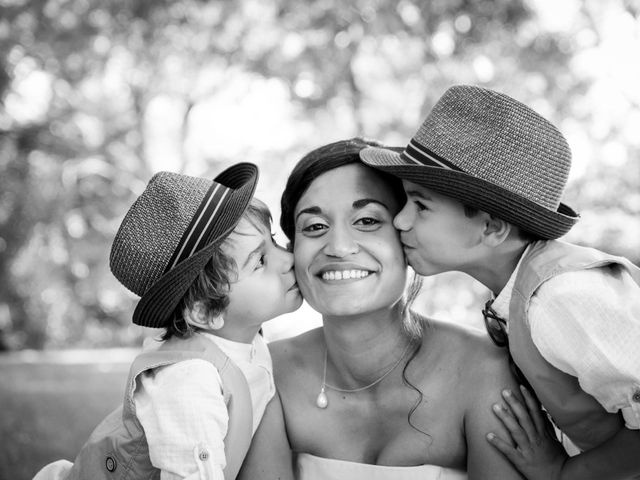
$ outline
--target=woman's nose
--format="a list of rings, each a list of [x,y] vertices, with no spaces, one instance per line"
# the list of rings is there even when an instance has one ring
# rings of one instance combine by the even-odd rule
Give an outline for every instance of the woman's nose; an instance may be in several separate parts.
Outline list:
[[[325,254],[336,257],[341,258],[354,253],[358,252],[359,248],[357,243],[353,237],[346,229],[340,228],[333,228],[328,234],[326,238],[327,240],[324,249]]]
[[[402,231],[407,231],[411,229],[413,222],[414,213],[413,208],[411,202],[406,202],[402,209],[395,217],[393,221],[393,224],[396,229]]]

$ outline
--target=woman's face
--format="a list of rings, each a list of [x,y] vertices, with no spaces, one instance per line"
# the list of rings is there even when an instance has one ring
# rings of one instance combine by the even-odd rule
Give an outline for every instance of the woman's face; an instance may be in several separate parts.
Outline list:
[[[294,256],[296,277],[303,296],[314,309],[326,316],[356,315],[389,308],[401,298],[406,282],[406,265],[398,234],[393,225],[393,219],[401,206],[389,187],[374,170],[359,164],[352,164],[328,171],[313,181],[300,199],[294,211],[295,228]]]

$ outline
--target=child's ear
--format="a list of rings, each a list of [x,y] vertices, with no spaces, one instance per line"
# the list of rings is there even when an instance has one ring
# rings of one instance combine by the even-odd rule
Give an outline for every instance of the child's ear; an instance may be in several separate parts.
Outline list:
[[[202,328],[207,328],[209,321],[207,314],[207,310],[203,302],[198,301],[189,309],[185,309],[183,313],[185,321],[189,324],[195,327]]]
[[[218,315],[209,317],[209,319],[208,326],[213,330],[217,330],[221,329],[224,325],[224,319],[221,314]]]
[[[483,243],[488,246],[495,247],[503,243],[507,238],[511,230],[511,224],[505,221],[487,214],[483,232]]]
[[[208,330],[220,330],[224,325],[224,319],[221,314],[216,316],[210,315],[205,305],[202,301],[196,301],[191,309],[185,309],[184,314],[185,321],[192,326]]]

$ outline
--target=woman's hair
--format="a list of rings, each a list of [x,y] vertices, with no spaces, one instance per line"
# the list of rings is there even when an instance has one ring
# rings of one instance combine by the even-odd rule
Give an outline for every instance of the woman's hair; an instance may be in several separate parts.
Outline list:
[[[354,138],[335,142],[318,148],[305,155],[295,166],[290,174],[284,191],[281,198],[281,210],[280,225],[283,231],[293,246],[295,233],[294,211],[300,199],[314,180],[325,173],[339,167],[355,163],[360,163],[364,166],[359,156],[361,150],[370,146],[387,148],[400,153],[404,149],[400,147],[385,147],[378,142],[361,138]],[[404,204],[405,196],[401,181],[397,178],[383,172],[371,169],[390,186],[393,194],[398,200],[400,204]]]
[[[356,137],[348,140],[338,141],[315,149],[308,153],[296,164],[288,178],[285,189],[281,198],[281,210],[280,225],[283,231],[288,238],[292,247],[295,240],[295,229],[294,212],[299,201],[314,180],[329,171],[350,164],[359,163],[373,171],[382,181],[390,187],[392,194],[400,205],[404,205],[406,198],[401,180],[394,176],[368,167],[362,163],[359,154],[361,150],[369,146],[382,147],[398,152],[404,151],[402,147],[387,147],[376,141]],[[421,283],[421,278],[416,275],[412,275],[411,281],[405,291],[402,302],[403,307],[402,314],[404,328],[412,338],[421,338],[422,332],[421,324],[407,311],[420,291]]]
[[[323,174],[338,167],[361,162],[359,155],[360,151],[369,146],[382,147],[380,143],[360,138],[354,138],[349,140],[338,141],[318,148],[308,153],[296,164],[289,177],[284,191],[281,198],[281,212],[280,225],[293,247],[295,239],[295,231],[294,212],[299,201],[314,180]],[[410,269],[410,276],[401,301],[401,308],[402,325],[412,342],[416,342],[418,346],[407,359],[403,368],[402,375],[403,381],[407,387],[417,392],[418,396],[417,403],[409,410],[407,418],[409,424],[419,432],[426,434],[412,423],[411,418],[415,411],[423,401],[424,395],[407,377],[407,369],[412,360],[416,357],[420,349],[423,332],[423,323],[419,316],[410,312],[410,308],[420,291],[422,283],[422,278]],[[402,206],[406,201],[406,196],[400,179],[380,171],[372,169],[384,183],[390,187],[392,194]],[[383,147],[398,152],[404,151],[402,147]]]
[[[168,321],[162,340],[167,340],[172,337],[189,337],[196,329],[186,321],[185,317],[193,308],[197,302],[201,302],[206,316],[218,316],[225,310],[229,303],[228,293],[237,273],[237,265],[234,259],[223,251],[223,247],[229,240],[228,236],[214,248],[211,258],[191,285],[174,310]],[[270,232],[272,219],[269,209],[263,202],[256,198],[252,198],[242,217],[258,229],[266,229]]]

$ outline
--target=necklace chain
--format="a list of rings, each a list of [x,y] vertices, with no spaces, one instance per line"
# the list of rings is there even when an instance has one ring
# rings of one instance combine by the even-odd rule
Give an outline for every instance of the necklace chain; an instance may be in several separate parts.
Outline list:
[[[370,388],[374,386],[379,383],[394,370],[400,363],[404,358],[412,345],[413,341],[410,341],[401,355],[395,363],[377,379],[371,383],[365,386],[353,389],[345,389],[337,387],[331,385],[326,382],[327,358],[327,351],[325,347],[324,361],[324,365],[323,380],[321,388],[321,392],[328,388],[335,391],[346,393],[353,393],[365,390]]]

